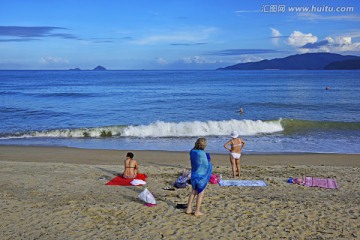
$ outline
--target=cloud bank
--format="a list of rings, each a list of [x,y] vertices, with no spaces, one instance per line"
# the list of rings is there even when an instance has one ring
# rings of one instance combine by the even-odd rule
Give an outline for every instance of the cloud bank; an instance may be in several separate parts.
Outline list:
[[[262,54],[275,53],[279,52],[279,51],[271,49],[227,49],[225,50],[217,51],[209,53],[209,55],[226,56],[240,55],[257,54]]]
[[[318,40],[318,37],[310,33],[305,34],[299,31],[293,31],[286,41],[288,45],[296,48],[298,52],[302,53],[315,52],[331,52],[342,53],[346,52],[353,53],[360,53],[360,42],[353,42],[353,38],[350,36],[326,37],[322,40]]]
[[[78,37],[72,34],[64,33],[59,33],[55,31],[69,30],[67,28],[46,26],[40,27],[15,26],[0,26],[0,41],[3,42],[11,42],[30,41],[39,40],[40,38],[53,37],[67,39],[79,39]]]

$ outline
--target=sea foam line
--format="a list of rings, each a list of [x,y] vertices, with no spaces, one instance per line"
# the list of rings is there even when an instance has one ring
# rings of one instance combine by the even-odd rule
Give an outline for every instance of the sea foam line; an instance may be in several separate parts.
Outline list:
[[[177,123],[158,121],[149,125],[129,126],[124,129],[121,136],[136,137],[186,137],[209,136],[222,136],[229,135],[234,130],[238,131],[242,135],[251,135],[271,133],[283,131],[280,121],[281,120],[264,122],[260,120],[255,121],[251,120],[226,120],[222,121],[209,121],[203,122],[199,121],[187,122],[181,122]]]
[[[284,131],[280,120],[271,121],[251,120],[232,120],[214,121],[208,121],[204,122],[200,121],[176,122],[169,122],[159,121],[146,125],[113,126],[90,128],[66,129],[61,129],[45,131],[37,131],[26,133],[20,133],[8,135],[2,138],[22,138],[41,137],[64,138],[78,138],[89,137],[93,138],[106,137],[138,137],[142,138],[153,137],[184,137],[217,136],[228,136],[234,130],[238,131],[240,135],[246,136],[261,134],[267,134]]]

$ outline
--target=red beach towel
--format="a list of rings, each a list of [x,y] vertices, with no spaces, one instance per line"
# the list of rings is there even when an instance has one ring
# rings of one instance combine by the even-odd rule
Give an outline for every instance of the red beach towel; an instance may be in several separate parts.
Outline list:
[[[114,178],[104,185],[126,186],[134,186],[130,184],[134,179],[124,178],[122,176],[118,176]],[[147,177],[147,175],[145,174],[140,174],[139,172],[135,178],[135,179],[139,179],[145,181]],[[142,185],[137,185],[140,186]]]
[[[304,186],[313,187],[319,187],[324,188],[337,189],[338,187],[336,180],[337,179],[325,178],[305,177],[304,180]]]

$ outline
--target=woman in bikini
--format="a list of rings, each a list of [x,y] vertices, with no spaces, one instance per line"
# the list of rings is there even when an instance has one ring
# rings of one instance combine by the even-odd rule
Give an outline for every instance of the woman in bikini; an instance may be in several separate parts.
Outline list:
[[[240,177],[240,159],[242,150],[246,144],[244,140],[238,137],[240,135],[235,131],[234,130],[231,134],[232,139],[225,143],[224,148],[226,148],[229,152],[230,150],[230,160],[232,167],[233,175],[234,179],[236,176],[236,172],[238,173],[238,177]],[[230,145],[230,149],[229,147]]]
[[[135,178],[138,172],[138,163],[137,161],[133,159],[134,155],[132,152],[128,152],[126,156],[126,158],[124,162],[124,172],[122,176],[125,178]]]

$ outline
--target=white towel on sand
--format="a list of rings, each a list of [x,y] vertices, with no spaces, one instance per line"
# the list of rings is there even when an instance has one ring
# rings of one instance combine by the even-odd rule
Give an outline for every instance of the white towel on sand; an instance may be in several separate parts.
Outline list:
[[[221,180],[219,183],[220,186],[257,186],[264,187],[268,185],[262,180]]]
[[[134,180],[130,182],[130,184],[135,186],[140,185],[145,185],[146,183],[146,182],[140,179],[134,179]]]

